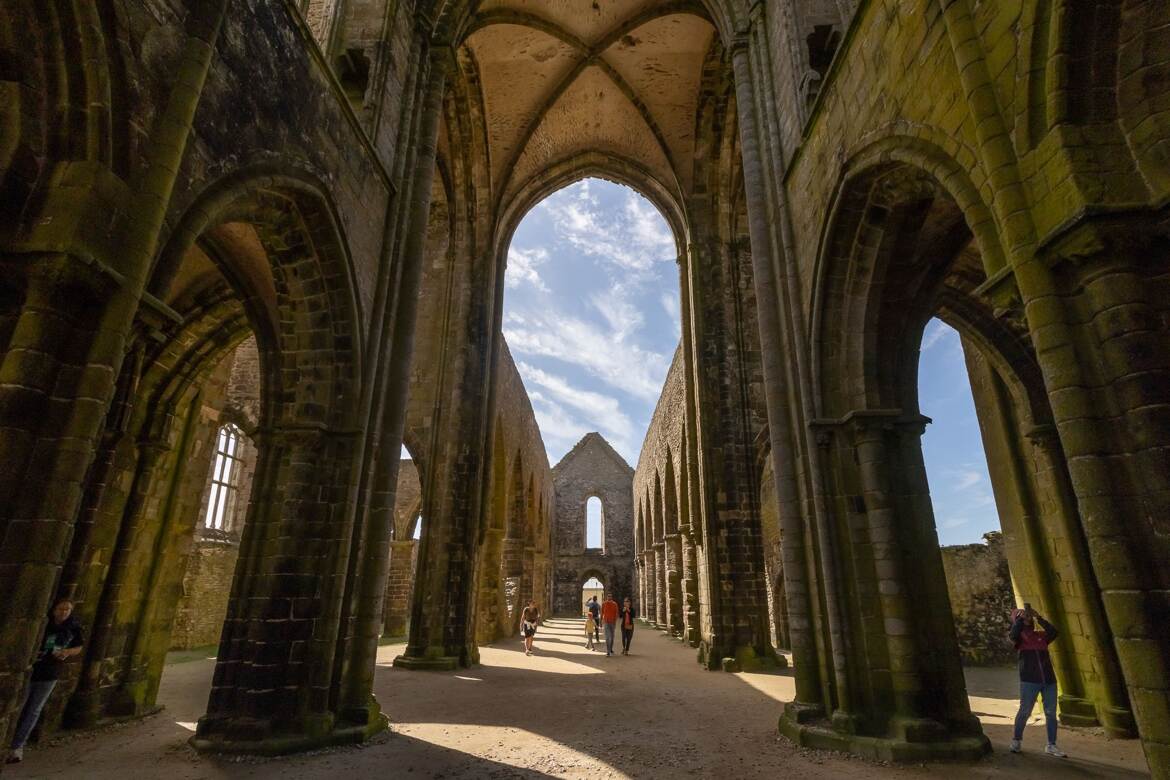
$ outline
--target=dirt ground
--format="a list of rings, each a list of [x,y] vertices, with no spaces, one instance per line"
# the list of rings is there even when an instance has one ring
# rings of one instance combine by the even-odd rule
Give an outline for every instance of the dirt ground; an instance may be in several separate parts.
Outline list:
[[[973,705],[996,749],[987,759],[972,765],[884,766],[833,754],[796,748],[778,736],[775,725],[783,703],[794,696],[791,675],[708,672],[698,667],[693,650],[648,628],[638,629],[629,658],[584,650],[579,620],[551,620],[539,631],[536,655],[526,658],[518,638],[483,648],[480,667],[448,673],[406,672],[390,666],[403,645],[386,645],[379,654],[376,694],[392,720],[392,731],[364,746],[340,748],[279,759],[225,759],[198,755],[185,744],[204,708],[214,661],[209,658],[168,665],[159,695],[165,711],[144,720],[53,740],[49,745],[30,749],[23,764],[8,768],[7,778],[137,779],[386,777],[403,778],[681,778],[870,778],[877,777],[1018,778],[1148,777],[1139,742],[1110,740],[1093,730],[1062,730],[1060,742],[1071,758],[1063,760],[1043,756],[1043,726],[1030,725],[1022,756],[1007,753],[1015,691],[1012,670],[970,670],[968,677]]]

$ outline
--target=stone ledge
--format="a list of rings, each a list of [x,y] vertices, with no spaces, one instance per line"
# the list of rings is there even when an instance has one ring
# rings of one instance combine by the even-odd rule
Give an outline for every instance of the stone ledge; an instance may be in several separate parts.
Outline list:
[[[394,658],[393,667],[409,670],[436,671],[454,671],[460,667],[459,658],[455,656],[416,657],[412,656],[401,655]]]
[[[948,739],[914,742],[894,737],[864,736],[844,733],[830,728],[822,718],[812,722],[800,722],[807,713],[792,713],[788,707],[780,718],[778,728],[782,736],[799,746],[854,754],[871,760],[903,763],[916,762],[963,762],[976,761],[991,751],[990,740],[984,735],[954,736]]]
[[[263,730],[264,723],[259,722],[240,724],[233,722],[201,722],[199,730],[188,742],[193,748],[203,753],[238,755],[277,756],[330,747],[359,744],[388,729],[390,720],[384,713],[378,712],[367,724],[339,727],[316,733],[310,728],[306,733],[263,736],[253,739],[232,739],[224,732],[237,730],[232,726],[239,725],[242,732]],[[213,733],[199,734],[205,730]]]

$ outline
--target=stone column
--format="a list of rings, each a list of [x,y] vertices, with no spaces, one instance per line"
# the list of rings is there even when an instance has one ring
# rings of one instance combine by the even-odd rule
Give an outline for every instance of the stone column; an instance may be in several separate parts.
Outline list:
[[[673,635],[682,637],[684,632],[684,625],[683,621],[684,609],[682,586],[683,563],[682,558],[682,540],[679,533],[666,534],[664,547],[667,591],[667,630]]]
[[[828,685],[822,655],[823,634],[818,633],[815,616],[818,595],[807,556],[816,543],[805,536],[807,497],[800,495],[796,453],[815,451],[809,431],[793,426],[793,420],[805,406],[802,396],[812,388],[802,356],[807,348],[800,334],[807,332],[801,314],[795,258],[791,257],[791,222],[783,184],[785,164],[776,132],[776,106],[780,105],[771,82],[771,49],[765,30],[762,5],[753,7],[750,29],[735,38],[730,45],[743,165],[743,179],[751,243],[752,283],[756,292],[760,355],[782,537],[783,571],[791,618],[790,636],[794,661],[795,701],[786,705],[781,728],[824,714],[827,704],[823,699]],[[700,588],[706,590],[708,578],[701,575]],[[698,559],[700,570],[707,567],[705,558]]]
[[[479,577],[479,584],[477,596],[478,623],[477,630],[477,641],[481,644],[487,644],[504,635],[508,630],[506,608],[504,597],[502,555],[503,555],[505,530],[501,527],[492,526],[485,530],[485,539],[482,553],[483,567]]]
[[[665,556],[665,546],[663,541],[658,541],[653,546],[656,596],[655,609],[655,622],[658,627],[664,630],[668,629],[667,609],[668,601],[668,591],[669,587]]]
[[[1071,725],[1092,726],[1106,722],[1112,736],[1136,736],[1135,727],[1126,700],[1126,693],[1096,587],[1056,429],[1050,424],[1029,424],[1030,411],[1017,409],[1017,402],[997,370],[973,347],[964,340],[966,362],[1002,529],[1009,566],[1021,601],[1030,601],[1062,630],[1062,641],[1053,646],[1052,658],[1060,681],[1060,720]]]
[[[383,635],[389,637],[397,637],[406,635],[409,610],[409,599],[413,584],[414,567],[418,544],[416,540],[395,540],[390,543],[390,557],[385,596]]]
[[[1170,576],[1164,562],[1170,559],[1170,475],[1166,455],[1170,429],[1170,409],[1165,388],[1170,381],[1170,344],[1165,333],[1170,311],[1162,282],[1167,254],[1164,238],[1154,238],[1162,229],[1123,222],[1117,225],[1083,224],[1055,248],[1057,288],[1066,292],[1065,344],[1041,353],[1057,432],[1078,506],[1080,522],[1106,619],[1152,774],[1170,774],[1170,718],[1170,625],[1165,618]],[[1034,341],[1052,338],[1053,328],[1035,321],[1032,308],[1028,319]],[[1120,719],[1124,729],[1124,711],[1117,704],[1098,710],[1104,722]]]
[[[1066,541],[1063,550],[1068,577],[1060,577],[1061,591],[1068,605],[1064,611],[1076,613],[1066,629],[1076,651],[1075,659],[1081,690],[1088,700],[1061,693],[1061,718],[1075,725],[1092,725],[1089,720],[1101,723],[1113,738],[1132,738],[1138,735],[1116,649],[1110,638],[1108,619],[1093,574],[1087,543],[1083,535],[1068,479],[1064,456],[1055,427],[1043,426],[1027,431],[1027,437],[1032,445],[1034,462],[1042,493],[1042,505],[1052,508],[1043,515],[1052,521]]]
[[[701,637],[698,612],[699,606],[698,579],[695,541],[693,537],[693,528],[689,523],[680,526],[682,544],[682,561],[683,637],[691,647],[698,647]]]
[[[504,617],[508,624],[507,629],[509,633],[519,625],[519,617],[524,605],[523,592],[521,588],[524,562],[524,540],[517,538],[505,538],[501,560],[502,582],[504,590],[504,601],[506,608],[506,613]]]
[[[276,430],[257,432],[256,440],[261,456],[254,485],[255,498],[250,505],[205,717],[200,719],[192,745],[223,752],[282,753],[328,744],[359,741],[386,724],[352,723],[339,718],[336,708],[341,684],[334,661],[337,644],[340,574],[352,531],[341,521],[349,510],[336,498],[345,496],[353,475],[355,445],[353,432],[336,433],[314,427],[289,424]]]
[[[652,547],[643,552],[643,570],[645,574],[646,588],[646,599],[643,605],[642,615],[646,622],[652,626],[657,625],[657,606],[658,594],[656,566],[654,552]]]
[[[528,601],[535,598],[534,576],[535,562],[535,549],[531,546],[525,546],[522,551],[521,567],[520,594],[519,602],[521,611]]]

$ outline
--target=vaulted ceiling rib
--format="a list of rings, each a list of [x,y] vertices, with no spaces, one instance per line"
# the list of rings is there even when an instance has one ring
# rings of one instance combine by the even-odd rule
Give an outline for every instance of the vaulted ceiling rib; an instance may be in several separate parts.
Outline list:
[[[660,3],[653,0],[611,0],[586,6],[579,0],[487,0],[464,42],[476,61],[484,97],[493,190],[497,199],[507,197],[549,166],[582,152],[597,152],[638,162],[666,187],[684,197],[691,184],[695,119],[703,60],[714,38],[714,29],[691,2]]]

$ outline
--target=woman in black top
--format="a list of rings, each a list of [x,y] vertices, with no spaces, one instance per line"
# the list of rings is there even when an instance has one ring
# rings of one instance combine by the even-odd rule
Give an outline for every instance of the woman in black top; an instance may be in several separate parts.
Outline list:
[[[619,613],[619,624],[621,628],[623,655],[629,655],[629,650],[634,630],[634,621],[636,618],[636,612],[632,606],[631,598],[626,597]]]
[[[43,708],[54,688],[67,660],[81,653],[83,636],[80,626],[72,616],[73,603],[66,599],[60,599],[54,604],[36,660],[33,665],[31,679],[26,688],[26,696],[11,746],[12,751],[8,759],[8,763],[17,763],[23,759],[23,748],[40,717]]]

